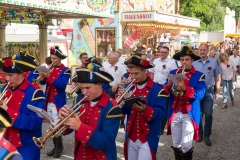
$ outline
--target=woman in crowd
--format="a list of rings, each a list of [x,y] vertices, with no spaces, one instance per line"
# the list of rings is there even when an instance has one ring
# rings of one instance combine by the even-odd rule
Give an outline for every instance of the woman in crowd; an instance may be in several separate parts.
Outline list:
[[[222,72],[221,77],[222,81],[221,82],[223,90],[223,104],[221,108],[222,109],[226,109],[227,107],[227,87],[228,87],[231,99],[232,106],[234,106],[234,97],[233,82],[235,82],[236,67],[233,62],[230,61],[227,54],[225,53],[220,53],[219,60],[219,64],[221,72]]]

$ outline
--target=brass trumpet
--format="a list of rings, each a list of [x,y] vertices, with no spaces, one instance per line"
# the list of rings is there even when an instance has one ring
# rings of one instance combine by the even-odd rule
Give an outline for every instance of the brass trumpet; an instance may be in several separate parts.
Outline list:
[[[173,89],[172,94],[175,96],[179,96],[180,97],[184,95],[182,94],[184,94],[182,90],[178,89]],[[185,70],[185,66],[186,68],[185,64],[183,67],[182,74],[184,74]]]
[[[126,98],[124,99],[131,97],[135,91],[136,90],[136,86],[133,84],[135,81],[135,79],[134,79],[128,84],[127,88],[125,88],[124,92],[121,96],[117,97],[116,102],[120,104],[117,106],[121,107],[125,104],[124,103],[123,99]],[[131,89],[133,88],[133,89],[131,92],[130,89]]]
[[[34,79],[33,82],[33,83],[37,84],[41,83],[39,82],[42,81],[45,77],[43,73],[40,73],[38,77],[36,78],[38,79]],[[52,63],[48,68],[48,70],[52,67],[54,63]]]
[[[10,85],[8,84],[0,95],[0,106],[4,105],[3,104],[4,101],[6,104],[10,101],[10,100],[12,96],[12,91],[11,90],[7,90],[8,86]],[[11,94],[9,98],[3,99],[7,92],[7,91],[11,91]]]
[[[85,112],[85,107],[82,113],[78,113],[79,109],[85,105],[79,105],[88,97],[86,96],[80,100],[77,104],[73,106],[73,110],[69,112],[69,115],[62,120],[59,120],[57,124],[55,125],[57,126],[52,127],[48,130],[47,130],[45,135],[41,137],[38,138],[34,137],[33,138],[34,143],[41,149],[45,148],[44,147],[45,142],[49,139],[51,138],[60,136],[67,128],[64,124],[69,118],[73,117],[74,114],[77,113],[79,117]]]
[[[80,85],[79,83],[75,85],[73,89],[69,92],[66,92],[66,94],[70,99],[72,97],[73,93],[77,91],[79,89]]]

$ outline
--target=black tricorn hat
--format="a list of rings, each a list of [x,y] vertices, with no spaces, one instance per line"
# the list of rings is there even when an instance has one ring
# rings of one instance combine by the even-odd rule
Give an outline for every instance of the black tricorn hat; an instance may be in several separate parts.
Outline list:
[[[102,64],[100,63],[102,63],[100,58],[92,57],[91,57],[87,59],[85,63],[86,65],[92,63],[96,64],[100,69],[102,66]]]
[[[109,83],[113,81],[114,80],[112,76],[108,73],[103,71],[100,71],[99,67],[95,64],[93,63],[89,63],[86,68],[78,68],[76,69],[76,73],[77,73],[72,79],[73,82],[86,83],[105,83],[103,82]]]
[[[152,68],[154,67],[154,63],[153,65],[148,59],[147,61],[147,56],[143,54],[134,54],[130,56],[130,57],[125,60],[124,64],[126,65],[131,64],[135,65],[140,66],[146,69]]]
[[[0,128],[5,128],[13,126],[12,125],[12,120],[10,116],[7,112],[8,111],[6,111],[2,108],[0,106]]]
[[[11,57],[6,57],[1,60],[0,61],[0,67],[4,72],[11,73],[21,73],[29,71],[36,69],[36,64],[33,60],[33,59],[28,56],[14,55]]]
[[[55,55],[60,58],[63,59],[65,59],[67,56],[63,54],[61,50],[60,50],[58,46],[54,46],[56,47],[52,47],[50,50],[50,54],[53,55]]]
[[[179,60],[181,59],[179,58],[187,55],[194,59],[194,61],[201,59],[201,57],[195,54],[194,53],[192,49],[191,49],[187,46],[183,46],[182,50],[176,53],[173,57],[173,59],[180,61]]]
[[[35,57],[28,53],[30,52],[26,51],[20,51],[19,55],[26,56],[28,56],[34,60],[35,60]]]

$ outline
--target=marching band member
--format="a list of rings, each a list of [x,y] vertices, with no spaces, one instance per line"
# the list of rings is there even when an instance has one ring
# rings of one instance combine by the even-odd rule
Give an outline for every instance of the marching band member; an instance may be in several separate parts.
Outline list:
[[[40,149],[37,147],[31,137],[41,137],[42,133],[42,119],[38,115],[27,108],[27,104],[43,109],[45,99],[43,91],[38,86],[27,81],[24,77],[23,73],[32,70],[36,68],[35,62],[27,56],[12,55],[14,56],[3,58],[0,64],[0,68],[4,71],[6,78],[8,82],[8,85],[2,88],[2,92],[6,91],[3,104],[1,107],[8,112],[11,118],[13,123],[12,127],[9,127],[5,133],[5,138],[16,147],[18,151],[22,156],[24,160],[40,160]],[[28,153],[31,152],[31,154]]]
[[[160,134],[161,122],[165,117],[166,97],[165,90],[158,84],[148,77],[145,70],[155,66],[147,60],[147,56],[139,54],[135,54],[130,57],[124,62],[127,66],[132,79],[136,79],[134,85],[136,88],[135,93],[134,91],[133,96],[143,96],[148,104],[145,105],[140,102],[138,103],[134,103],[133,106],[123,105],[122,109],[123,113],[127,115],[126,132],[126,140],[124,146],[124,155],[126,160],[156,160],[156,156]],[[123,87],[119,87],[118,95],[120,95],[124,92]]]
[[[175,156],[175,160],[192,160],[192,152],[193,154],[192,143],[193,139],[198,141],[198,133],[200,121],[200,100],[204,97],[205,91],[205,77],[203,73],[196,71],[192,65],[193,61],[201,58],[194,54],[192,50],[191,50],[186,46],[184,46],[181,51],[176,53],[172,58],[176,60],[180,60],[182,66],[185,66],[185,73],[183,67],[170,71],[170,76],[180,73],[184,73],[187,79],[183,80],[179,79],[177,84],[173,84],[173,82],[168,78],[168,84],[164,86],[165,90],[166,90],[167,94],[170,94],[170,100],[168,110],[168,122],[167,135],[172,135],[173,146],[172,147],[174,151]],[[178,90],[178,91],[182,92],[179,95],[174,92]],[[172,86],[177,88],[177,90],[172,89]]]
[[[102,65],[102,60],[99,58],[93,57],[89,57],[91,58],[88,58],[85,62],[86,67],[88,64],[93,63],[97,65],[101,71],[104,71]],[[110,88],[111,88],[108,82],[103,82],[102,85],[102,87],[106,93],[108,93]],[[79,101],[81,96],[82,96],[81,93],[82,93],[80,88],[76,93],[77,93],[78,97],[77,95],[76,102],[77,102]]]
[[[70,77],[71,77],[71,71],[61,63],[61,60],[65,59],[67,56],[63,54],[61,50],[60,50],[57,45],[55,48],[51,48],[50,51],[50,55],[53,66],[49,68],[52,71],[43,73],[46,78],[40,83],[43,84],[47,84],[46,87],[46,91],[45,93],[46,99],[45,103],[47,107],[47,110],[48,114],[52,116],[55,124],[57,123],[59,119],[58,114],[59,109],[62,107],[66,104],[66,92],[65,94],[66,87]],[[62,137],[61,136],[57,137],[53,137],[54,149],[47,153],[48,156],[52,156],[56,158],[60,157],[61,153],[62,153],[63,149]]]
[[[2,108],[0,106],[0,159],[5,160],[23,160],[22,157],[16,149],[9,141],[4,138],[3,139],[4,132],[5,134],[6,128],[7,128],[12,126],[12,122],[11,118],[7,112]]]
[[[28,81],[32,83],[34,79],[35,80],[39,75],[39,72],[35,69],[30,71],[24,72],[24,78],[28,80]],[[35,61],[35,57],[26,52],[20,52],[20,55],[25,56],[27,56],[33,59],[33,61]]]
[[[120,117],[122,117],[121,109],[118,106],[117,102],[109,97],[102,87],[102,83],[109,83],[113,81],[113,77],[109,74],[103,71],[100,71],[98,67],[93,63],[87,64],[87,68],[80,68],[76,69],[77,74],[72,81],[79,82],[82,93],[86,99],[82,104],[85,106],[80,108],[80,113],[84,113],[79,117],[76,113],[73,118],[69,118],[65,123],[70,129],[75,130],[75,145],[74,150],[75,160],[84,160],[82,159],[91,160],[97,159],[100,160],[117,160],[117,153],[115,140],[117,135],[120,122]],[[60,119],[64,119],[69,113],[69,106],[65,106],[60,109],[59,114]]]

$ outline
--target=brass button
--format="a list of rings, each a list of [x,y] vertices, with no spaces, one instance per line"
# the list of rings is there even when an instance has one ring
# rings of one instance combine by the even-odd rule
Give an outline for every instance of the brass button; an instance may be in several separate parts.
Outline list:
[[[147,123],[144,124],[147,125]]]
[[[94,120],[97,120],[97,117],[95,117]]]
[[[89,139],[89,136],[86,136],[86,139]]]
[[[136,131],[139,132],[139,130]]]
[[[99,109],[98,113],[102,112],[100,111]]]
[[[18,142],[18,144],[21,144],[21,142]]]
[[[139,136],[139,134],[136,135]]]
[[[102,158],[105,158],[105,156],[102,156]]]
[[[91,134],[91,131],[89,129],[88,133]]]
[[[16,116],[17,116],[17,113],[13,114]]]
[[[85,156],[82,157],[85,158]]]

